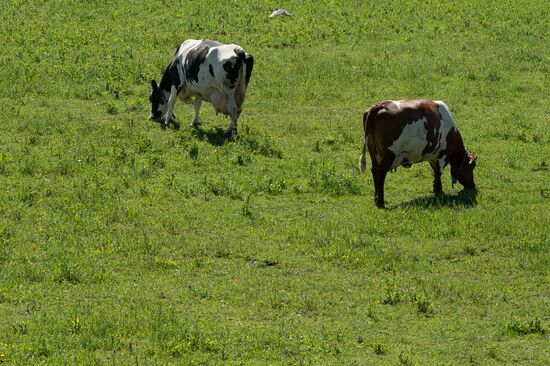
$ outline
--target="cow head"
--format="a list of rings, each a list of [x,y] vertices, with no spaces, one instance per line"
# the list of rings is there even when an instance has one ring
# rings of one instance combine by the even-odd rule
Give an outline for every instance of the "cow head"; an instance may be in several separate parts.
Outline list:
[[[465,153],[459,165],[455,167],[451,166],[451,172],[453,177],[457,179],[460,184],[469,189],[474,189],[475,187],[473,171],[476,166],[477,157],[467,150],[465,150]]]
[[[161,118],[163,114],[165,114],[167,110],[167,100],[163,92],[158,86],[156,80],[151,81],[152,90],[149,96],[149,100],[151,103],[151,108],[150,119],[152,120]]]

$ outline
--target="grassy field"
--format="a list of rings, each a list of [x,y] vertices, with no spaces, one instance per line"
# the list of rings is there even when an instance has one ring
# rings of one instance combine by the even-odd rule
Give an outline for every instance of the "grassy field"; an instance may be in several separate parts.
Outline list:
[[[543,365],[550,361],[550,172],[550,9],[546,1],[384,1],[288,1],[282,2],[208,1],[157,2],[131,1],[4,1],[0,10],[0,364],[357,364],[504,364]],[[449,168],[443,173],[444,198],[431,197],[431,168],[425,163],[387,176],[385,211],[374,207],[371,174],[359,175],[357,164],[362,142],[362,110],[382,99],[429,98],[444,100],[452,110],[467,147],[479,157],[475,175],[479,193],[474,201],[466,201],[451,186]],[[177,102],[175,110],[182,128],[163,130],[149,119],[149,80],[158,79],[178,44],[186,38],[209,38],[241,45],[256,58],[236,141],[227,141],[223,134],[230,122],[204,104],[201,131],[187,128],[193,116],[193,106]],[[277,6],[288,9],[295,17],[266,19]]]

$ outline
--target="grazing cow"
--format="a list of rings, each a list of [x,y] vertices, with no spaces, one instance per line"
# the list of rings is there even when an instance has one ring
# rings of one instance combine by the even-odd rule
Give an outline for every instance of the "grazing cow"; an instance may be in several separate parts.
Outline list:
[[[195,112],[192,126],[196,128],[199,124],[199,110],[203,100],[211,103],[217,112],[231,117],[230,135],[237,134],[237,123],[253,67],[253,57],[244,51],[240,46],[232,44],[227,45],[213,40],[186,40],[177,49],[170,63],[165,71],[158,86],[155,80],[151,81],[152,91],[149,98],[152,105],[150,119],[160,119],[166,112],[165,125],[169,125],[174,117],[173,110],[177,97],[185,101],[195,96],[194,105]]]
[[[359,162],[361,172],[365,172],[366,164],[366,150],[368,149],[372,164],[372,172],[375,189],[375,204],[379,207],[384,207],[384,182],[387,172],[401,166],[408,168],[413,164],[423,161],[429,161],[434,173],[433,190],[434,194],[438,195],[442,193],[441,174],[443,169],[447,164],[451,164],[451,173],[453,185],[457,180],[466,188],[475,188],[473,173],[476,157],[465,149],[461,136],[446,104],[440,101],[420,100],[404,100],[402,101],[385,101],[375,105],[364,112],[363,120],[365,139],[361,157]]]

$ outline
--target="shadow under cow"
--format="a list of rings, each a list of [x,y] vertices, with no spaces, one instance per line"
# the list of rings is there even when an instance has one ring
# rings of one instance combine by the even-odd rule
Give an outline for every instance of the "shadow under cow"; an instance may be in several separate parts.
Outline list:
[[[192,135],[203,141],[205,140],[209,142],[212,146],[221,146],[230,141],[235,139],[229,136],[228,131],[221,128],[217,128],[209,130],[205,130],[200,127],[192,129]]]
[[[167,125],[165,124],[165,120],[162,118],[157,118],[155,119],[151,119],[152,122],[158,123],[161,128],[161,129],[165,129],[170,128],[174,130],[179,130],[180,128],[180,124],[174,120],[171,121],[169,125]]]
[[[433,195],[430,195],[418,198],[393,206],[392,209],[400,208],[413,207],[428,209],[446,207],[474,207],[477,203],[477,189],[463,189],[455,195],[447,194],[442,194],[437,196]]]
[[[233,141],[239,137],[239,135],[231,137],[228,131],[222,128],[217,128],[206,130],[199,126],[197,127],[190,127],[192,135],[202,141],[206,141],[215,146],[222,146],[228,142]],[[180,130],[180,125],[177,121],[172,120],[169,125],[165,125],[164,119],[155,119],[152,121],[159,124],[162,129],[170,128],[174,130]]]

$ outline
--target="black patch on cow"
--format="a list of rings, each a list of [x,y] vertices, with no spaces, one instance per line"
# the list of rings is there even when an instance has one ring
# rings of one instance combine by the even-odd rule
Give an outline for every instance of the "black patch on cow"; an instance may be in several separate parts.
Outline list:
[[[240,48],[235,48],[234,51],[237,57],[235,60],[234,64],[230,61],[226,62],[223,66],[226,73],[227,78],[229,81],[229,87],[234,88],[236,84],[239,77],[239,73],[246,56],[245,51]]]
[[[187,81],[193,81],[198,82],[198,75],[201,65],[205,60],[209,50],[209,47],[200,45],[195,48],[189,51],[186,58],[184,72],[185,70],[185,77]]]
[[[178,66],[180,62],[179,58],[174,57],[171,62],[167,67],[162,77],[160,84],[160,89],[165,90],[169,92],[171,91],[171,86],[173,85],[177,88],[179,88],[182,82],[180,78],[178,70]]]
[[[188,82],[193,81],[198,82],[198,75],[200,68],[201,64],[203,64],[210,49],[210,48],[215,47],[222,45],[220,42],[209,40],[203,40],[200,44],[195,47],[188,52],[185,61],[184,67],[185,77]]]
[[[161,92],[157,89],[152,91],[149,97],[149,101],[151,102],[153,106],[157,106],[163,102],[164,102]]]
[[[239,48],[235,48],[234,51],[234,52],[237,56],[239,59],[244,60],[245,56],[245,54],[244,50],[243,50]]]
[[[211,77],[215,77],[212,65],[210,63],[209,66],[209,73],[213,76]]]
[[[238,72],[239,70],[236,63],[234,64],[230,61],[228,61],[223,64],[223,67],[226,72],[226,76],[229,81],[229,86],[230,88],[234,88],[238,77]]]
[[[223,67],[226,72],[226,76],[229,81],[229,88],[234,88],[239,76],[239,72],[245,58],[245,54],[243,50],[235,47],[234,51],[237,57],[234,62],[228,61],[223,64]]]
[[[152,81],[152,91],[149,96],[149,100],[151,103],[151,114],[155,119],[160,117],[162,113],[162,112],[159,111],[160,106],[164,104],[165,102],[162,92],[158,87],[155,81]]]
[[[244,62],[246,66],[245,79],[246,86],[248,86],[249,81],[252,73],[254,62],[252,55],[248,54],[246,54]]]

